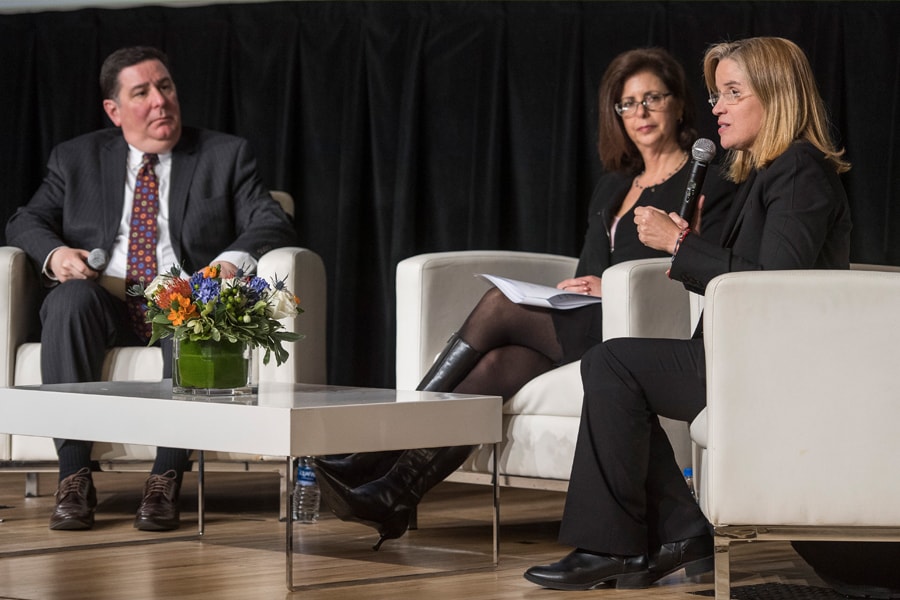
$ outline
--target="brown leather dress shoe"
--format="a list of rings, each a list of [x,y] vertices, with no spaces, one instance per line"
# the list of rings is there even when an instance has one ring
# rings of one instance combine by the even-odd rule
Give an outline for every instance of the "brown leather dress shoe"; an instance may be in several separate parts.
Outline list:
[[[143,499],[135,517],[134,528],[145,531],[161,531],[178,529],[180,522],[178,499],[180,488],[175,470],[170,470],[161,475],[151,475],[145,483]]]
[[[49,529],[54,530],[83,530],[90,529],[94,523],[94,514],[97,504],[96,491],[88,468],[82,468],[77,472],[63,479],[59,484],[56,494],[56,505],[53,513],[50,518]]]

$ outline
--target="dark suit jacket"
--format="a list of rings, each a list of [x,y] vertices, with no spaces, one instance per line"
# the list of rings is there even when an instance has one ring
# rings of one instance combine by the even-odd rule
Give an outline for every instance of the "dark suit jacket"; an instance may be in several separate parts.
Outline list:
[[[699,236],[687,235],[674,257],[670,277],[682,281],[687,289],[702,294],[707,284],[715,277],[726,272],[754,270],[821,269],[849,269],[849,257],[851,221],[847,198],[840,180],[833,167],[825,161],[824,155],[808,142],[798,141],[766,167],[752,174],[739,188],[730,214],[725,224],[725,236],[720,245]]]
[[[296,244],[296,234],[290,221],[262,184],[247,142],[235,136],[185,127],[179,142],[173,150],[170,192],[170,233],[174,250],[186,271],[192,272],[206,265],[225,249],[249,252],[255,259],[274,248]],[[8,243],[23,249],[39,268],[53,249],[62,245],[89,250],[95,248],[111,249],[122,217],[128,146],[118,128],[110,128],[84,135],[60,144],[52,151],[44,181],[29,203],[17,211],[8,222],[6,232]],[[169,267],[160,265],[160,271]]]

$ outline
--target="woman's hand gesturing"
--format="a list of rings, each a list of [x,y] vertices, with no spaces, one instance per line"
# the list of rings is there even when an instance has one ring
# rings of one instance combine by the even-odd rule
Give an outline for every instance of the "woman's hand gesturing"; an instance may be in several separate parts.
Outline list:
[[[645,246],[673,254],[678,240],[682,231],[690,225],[675,212],[667,214],[662,210],[652,207],[636,207],[634,221],[637,227],[638,238]]]

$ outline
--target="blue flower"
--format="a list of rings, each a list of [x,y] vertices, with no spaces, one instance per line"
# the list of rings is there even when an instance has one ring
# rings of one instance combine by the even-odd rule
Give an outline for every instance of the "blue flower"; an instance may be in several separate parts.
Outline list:
[[[246,284],[246,293],[250,304],[254,304],[264,297],[264,292],[270,288],[269,284],[265,279],[255,276],[249,278]]]
[[[204,303],[209,303],[216,300],[219,296],[221,287],[218,280],[201,277],[197,278],[197,273],[191,279],[191,284],[194,291],[194,297]],[[196,277],[198,280],[194,281]]]
[[[194,273],[189,279],[192,291],[199,289],[201,282],[206,278],[202,270]]]

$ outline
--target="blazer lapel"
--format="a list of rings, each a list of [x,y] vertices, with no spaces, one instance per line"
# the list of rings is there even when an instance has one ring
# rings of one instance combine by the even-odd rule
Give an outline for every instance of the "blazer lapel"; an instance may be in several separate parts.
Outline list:
[[[723,231],[728,232],[723,239],[723,247],[728,248],[732,247],[748,207],[748,200],[756,178],[757,172],[753,171],[748,178],[739,189],[739,193],[732,205],[727,221],[725,222],[726,226]]]
[[[182,250],[182,235],[184,219],[190,186],[197,163],[196,142],[188,131],[182,131],[182,138],[173,150],[172,159],[170,191],[169,195],[170,235],[173,248],[179,261],[183,261]]]
[[[123,137],[119,136],[103,146],[99,157],[100,167],[99,195],[101,204],[97,207],[97,216],[100,221],[104,248],[111,248],[114,243],[123,214],[123,194],[126,182],[128,147]]]

